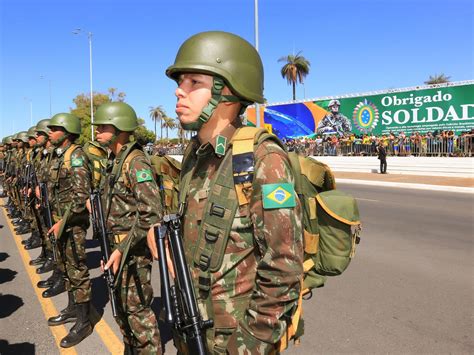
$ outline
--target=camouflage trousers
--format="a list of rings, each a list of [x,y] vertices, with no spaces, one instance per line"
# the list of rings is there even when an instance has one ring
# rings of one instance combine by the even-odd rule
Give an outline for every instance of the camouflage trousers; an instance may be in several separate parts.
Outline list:
[[[151,307],[151,303],[153,299],[153,290],[151,284],[151,258],[144,256],[129,256],[130,260],[124,265],[119,286],[120,288],[116,290],[117,299],[119,303],[118,315],[116,319],[124,338],[124,342],[137,349],[140,354],[162,354],[161,341],[156,317]]]
[[[66,229],[60,239],[60,248],[63,265],[58,265],[58,268],[65,273],[65,285],[67,291],[72,291],[75,303],[83,303],[91,300],[91,285],[88,268],[86,264],[86,252],[85,248],[86,238],[86,231],[81,227],[75,226],[70,229]]]

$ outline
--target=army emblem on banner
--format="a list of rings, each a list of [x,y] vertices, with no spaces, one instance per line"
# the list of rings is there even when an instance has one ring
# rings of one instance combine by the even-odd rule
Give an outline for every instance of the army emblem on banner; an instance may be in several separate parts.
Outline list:
[[[377,125],[379,120],[379,112],[376,106],[371,102],[366,99],[360,102],[356,106],[353,112],[353,121],[356,126],[358,130],[364,133],[368,133],[372,131]]]

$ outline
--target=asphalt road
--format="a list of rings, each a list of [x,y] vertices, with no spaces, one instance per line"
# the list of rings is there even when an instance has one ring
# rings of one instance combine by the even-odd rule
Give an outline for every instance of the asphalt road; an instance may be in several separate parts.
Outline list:
[[[473,241],[474,231],[474,196],[464,194],[339,184],[339,188],[353,194],[358,199],[363,225],[362,240],[352,263],[343,275],[329,279],[325,287],[315,291],[313,297],[304,303],[305,334],[299,347],[291,346],[287,354],[339,354],[343,353],[360,354],[470,354],[474,353],[473,321],[474,317]],[[34,273],[34,268],[25,266],[17,246],[21,238],[11,234],[3,213],[0,213],[0,223],[5,226],[0,232],[0,354],[54,354],[59,352],[57,345],[59,337],[48,328],[44,315],[52,310],[44,305],[35,292],[27,270]],[[98,354],[117,353],[120,340],[118,328],[112,317],[98,267],[99,248],[92,240],[87,245],[93,283],[94,305],[103,316],[94,333],[70,352],[80,354]],[[167,354],[175,354],[169,334],[161,324]],[[66,303],[66,294],[53,298],[55,309],[62,309]],[[159,305],[157,271],[155,266],[153,281],[157,295],[154,307],[157,312]],[[37,249],[28,253],[33,257],[40,253]],[[72,326],[66,325],[64,332]]]

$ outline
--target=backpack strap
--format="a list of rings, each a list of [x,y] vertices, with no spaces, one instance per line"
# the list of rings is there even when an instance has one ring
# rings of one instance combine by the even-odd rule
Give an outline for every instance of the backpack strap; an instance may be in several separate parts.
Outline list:
[[[69,170],[71,167],[71,157],[73,153],[76,149],[80,147],[79,145],[72,143],[74,144],[71,144],[64,154],[64,156],[63,165]]]
[[[94,188],[99,187],[102,179],[103,170],[106,166],[105,167],[107,156],[106,151],[95,142],[88,142],[82,147],[89,160],[92,174],[92,184]]]
[[[241,127],[234,134],[231,140],[230,145],[216,173],[216,178],[212,180],[209,189],[210,193],[204,209],[202,221],[200,227],[197,246],[193,258],[194,262],[200,269],[198,284],[201,291],[208,292],[210,288],[211,272],[217,272],[221,267],[231,229],[238,207],[249,204],[252,190],[252,185],[254,178],[254,168],[255,162],[254,153],[260,143],[268,139],[275,139],[273,135],[269,134],[266,130],[252,127]],[[185,189],[189,189],[190,176],[183,182],[188,185]],[[186,160],[183,165],[183,171],[186,170]]]

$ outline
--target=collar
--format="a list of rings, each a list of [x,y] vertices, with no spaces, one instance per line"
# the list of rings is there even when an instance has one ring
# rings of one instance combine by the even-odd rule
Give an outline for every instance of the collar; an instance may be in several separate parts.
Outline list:
[[[206,155],[211,153],[220,158],[222,158],[228,150],[230,146],[231,140],[236,130],[242,126],[241,120],[237,118],[220,132],[216,135],[208,142],[200,145],[196,152],[197,156],[201,156]],[[195,143],[199,144],[199,141],[196,135]],[[223,154],[218,154],[217,152],[221,152]]]
[[[70,142],[64,147],[60,147],[56,148],[56,153],[58,157],[59,155],[59,157],[65,152],[68,150],[72,143]]]

